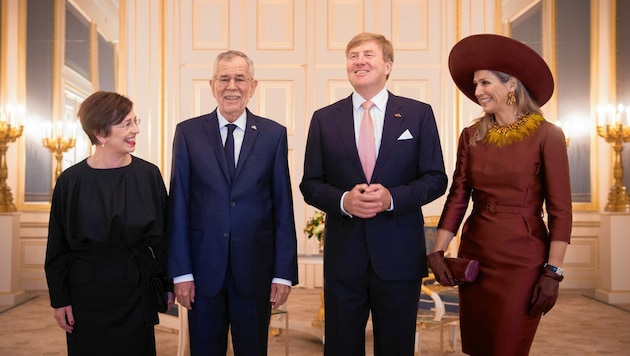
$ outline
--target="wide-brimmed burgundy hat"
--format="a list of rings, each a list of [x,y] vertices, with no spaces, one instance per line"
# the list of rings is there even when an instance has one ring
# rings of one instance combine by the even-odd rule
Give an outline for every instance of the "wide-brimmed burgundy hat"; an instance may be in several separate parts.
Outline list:
[[[449,69],[456,86],[469,98],[478,104],[473,83],[474,71],[483,70],[499,71],[518,78],[524,85],[535,102],[540,106],[544,105],[552,96],[554,88],[554,82],[552,74],[547,64],[532,48],[521,42],[508,37],[492,34],[479,34],[466,37],[459,41],[452,49],[449,56]]]

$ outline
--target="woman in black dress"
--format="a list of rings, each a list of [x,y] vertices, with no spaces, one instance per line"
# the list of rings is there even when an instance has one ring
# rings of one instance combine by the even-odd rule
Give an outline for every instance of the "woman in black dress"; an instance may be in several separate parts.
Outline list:
[[[154,327],[158,322],[157,306],[150,286],[149,277],[157,270],[165,271],[166,255],[165,218],[167,194],[160,171],[155,165],[131,155],[135,148],[139,122],[133,110],[133,102],[118,93],[99,91],[87,98],[80,106],[78,114],[82,127],[94,146],[93,155],[64,171],[59,177],[54,190],[51,208],[45,268],[51,303],[57,323],[66,332],[69,355],[156,355]],[[168,292],[168,308],[173,304],[174,295]]]

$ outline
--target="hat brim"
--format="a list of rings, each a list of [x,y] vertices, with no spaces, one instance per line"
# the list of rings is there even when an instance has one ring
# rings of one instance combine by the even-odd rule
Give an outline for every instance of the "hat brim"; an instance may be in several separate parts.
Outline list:
[[[552,96],[554,89],[554,82],[552,74],[547,64],[533,49],[521,42],[508,37],[492,34],[479,34],[469,36],[459,41],[452,49],[449,56],[449,70],[456,85],[464,94],[474,102],[478,103],[475,93],[475,88],[473,81],[474,72],[480,70],[499,71],[518,78],[526,88],[534,101],[540,106],[544,105]]]

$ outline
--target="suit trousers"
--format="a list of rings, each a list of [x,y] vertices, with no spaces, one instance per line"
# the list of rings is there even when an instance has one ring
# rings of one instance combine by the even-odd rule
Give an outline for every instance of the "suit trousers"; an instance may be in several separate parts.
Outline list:
[[[202,296],[196,296],[195,301],[189,313],[189,325],[191,349],[191,356],[225,356],[227,351],[227,333],[230,328],[235,356],[267,355],[268,341],[268,336],[271,308],[268,295],[261,298],[247,298],[241,295],[236,287],[232,274],[228,267],[223,287],[217,295],[212,297]]]
[[[415,330],[421,278],[410,280],[385,280],[379,277],[370,264],[366,271],[361,277],[354,279],[333,279],[325,277],[325,344],[324,355],[329,356],[360,356],[365,355],[365,328],[371,311],[372,317],[374,340],[374,356],[409,355],[414,355]]]

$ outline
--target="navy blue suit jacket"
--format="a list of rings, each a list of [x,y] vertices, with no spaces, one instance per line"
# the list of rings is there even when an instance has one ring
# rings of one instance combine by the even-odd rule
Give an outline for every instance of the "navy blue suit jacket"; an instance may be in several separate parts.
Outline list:
[[[371,183],[379,183],[390,191],[394,206],[393,211],[382,212],[369,219],[349,217],[340,211],[340,201],[343,193],[350,190],[357,184],[366,183],[356,146],[351,96],[314,112],[311,122],[307,141],[303,177],[300,187],[306,202],[327,213],[326,221],[324,266],[326,278],[356,278],[366,271],[369,262],[380,277],[388,280],[419,279],[427,274],[426,255],[421,207],[444,194],[447,186],[447,181],[436,123],[431,107],[424,103],[389,93],[380,148],[373,173]]]
[[[298,283],[297,270],[297,246],[292,197],[287,158],[288,152],[286,128],[271,120],[256,116],[247,109],[247,123],[242,146],[233,181],[230,180],[218,124],[217,111],[179,123],[176,128],[173,145],[173,156],[168,209],[168,275],[172,277],[193,273],[196,295],[215,296],[222,286],[228,263],[230,263],[234,280],[239,291],[244,297],[269,297],[272,278],[277,277]]]

